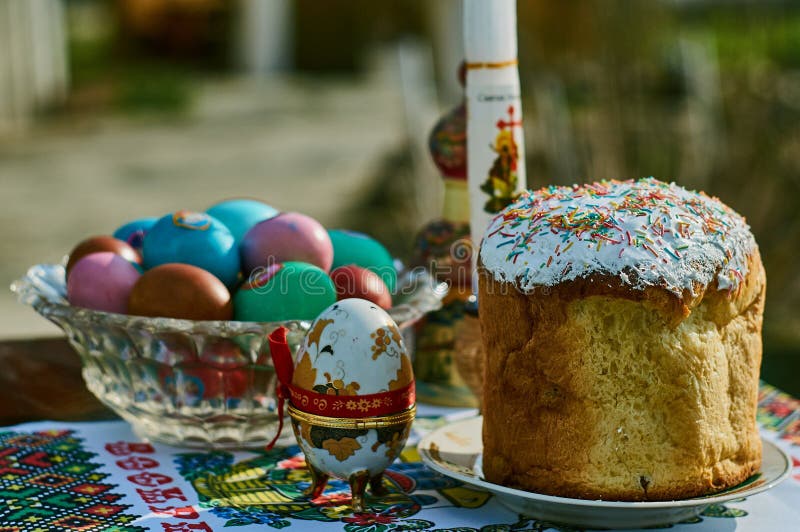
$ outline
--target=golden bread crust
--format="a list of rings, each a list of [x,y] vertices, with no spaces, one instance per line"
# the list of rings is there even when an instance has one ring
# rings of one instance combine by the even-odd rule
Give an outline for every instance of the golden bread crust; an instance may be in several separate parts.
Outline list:
[[[686,291],[682,297],[660,287],[632,289],[615,276],[595,275],[521,293],[510,283],[497,281],[490,273],[480,268],[480,320],[485,357],[484,406],[484,475],[491,482],[551,495],[604,500],[665,500],[695,497],[737,485],[758,470],[761,460],[761,444],[755,418],[761,353],[761,332],[766,278],[757,247],[748,258],[747,274],[734,293],[718,290],[716,286],[695,286],[694,295]]]

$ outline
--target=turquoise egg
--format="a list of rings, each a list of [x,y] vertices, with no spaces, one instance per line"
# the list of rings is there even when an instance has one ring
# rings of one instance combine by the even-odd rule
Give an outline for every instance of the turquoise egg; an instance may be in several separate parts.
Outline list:
[[[279,213],[278,210],[258,200],[250,199],[228,199],[220,202],[207,209],[206,213],[217,219],[227,226],[235,238],[238,244],[250,228],[262,221],[273,217]]]
[[[128,243],[135,249],[139,250],[142,248],[144,235],[157,221],[158,217],[146,217],[131,221],[121,226],[114,231],[113,237]]]
[[[328,230],[334,249],[334,257],[332,270],[342,266],[353,264],[371,270],[380,276],[391,292],[395,290],[397,274],[392,256],[382,244],[368,235],[353,231],[341,229]]]
[[[217,277],[229,288],[235,285],[238,280],[240,265],[239,253],[234,237],[224,224],[207,214],[189,211],[178,211],[163,217],[146,233],[143,244],[143,264],[146,270],[165,263],[185,263],[204,269]]]
[[[336,302],[336,291],[332,280],[323,270],[311,264],[300,262],[284,262],[257,269],[252,272],[248,281],[241,286],[234,296],[234,318],[239,321],[271,322],[289,320],[313,320],[326,308]]]

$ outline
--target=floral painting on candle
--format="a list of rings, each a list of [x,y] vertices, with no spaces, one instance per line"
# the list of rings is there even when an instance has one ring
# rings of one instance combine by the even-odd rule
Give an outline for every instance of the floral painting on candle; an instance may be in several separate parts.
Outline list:
[[[519,150],[514,133],[514,128],[519,128],[522,124],[521,119],[515,119],[515,110],[513,104],[507,108],[507,118],[501,118],[497,120],[496,125],[498,132],[493,143],[490,147],[497,155],[488,171],[487,180],[481,184],[481,190],[490,196],[483,207],[486,213],[496,213],[511,203],[517,195]]]

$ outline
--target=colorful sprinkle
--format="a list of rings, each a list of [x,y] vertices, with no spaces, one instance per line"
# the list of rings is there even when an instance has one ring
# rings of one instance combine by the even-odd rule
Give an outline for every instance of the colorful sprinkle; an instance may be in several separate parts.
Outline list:
[[[515,280],[524,291],[539,285],[551,285],[597,272],[618,274],[625,268],[633,268],[641,273],[635,277],[639,288],[649,285],[661,286],[677,294],[694,289],[694,280],[709,284],[716,279],[718,288],[734,291],[746,274],[747,258],[756,244],[744,219],[717,199],[651,178],[635,181],[605,181],[568,187],[551,186],[526,194],[494,218],[485,236],[481,251],[482,263],[500,280]],[[539,268],[525,269],[515,264],[519,255],[532,264],[539,264]]]

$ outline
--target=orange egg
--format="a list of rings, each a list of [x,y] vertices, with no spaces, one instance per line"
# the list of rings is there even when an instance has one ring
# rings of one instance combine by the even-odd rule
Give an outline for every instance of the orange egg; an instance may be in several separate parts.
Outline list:
[[[191,265],[179,263],[168,263],[151,269],[144,273],[134,286],[128,302],[129,314],[144,316],[176,318],[194,320],[231,320],[233,315],[233,308],[229,291],[219,279],[207,271]]]

